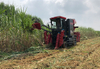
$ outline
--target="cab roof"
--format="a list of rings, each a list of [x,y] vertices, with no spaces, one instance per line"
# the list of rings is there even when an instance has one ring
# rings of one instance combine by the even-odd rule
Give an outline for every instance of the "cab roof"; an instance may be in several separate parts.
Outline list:
[[[52,17],[49,19],[54,19],[59,18],[66,19],[66,17],[60,16],[55,16],[57,17]]]

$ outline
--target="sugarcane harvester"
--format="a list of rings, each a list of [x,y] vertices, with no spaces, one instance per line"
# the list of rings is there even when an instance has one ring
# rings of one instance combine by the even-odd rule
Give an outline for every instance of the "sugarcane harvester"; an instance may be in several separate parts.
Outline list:
[[[74,20],[76,19],[66,19],[65,17],[59,16],[54,17],[50,18],[51,28],[48,27],[50,26],[40,25],[40,23],[35,23],[32,25],[34,30],[34,28],[41,30],[41,29],[44,30],[44,40],[45,44],[49,44],[50,42],[54,47],[55,45],[55,49],[59,48],[63,46],[64,47],[73,46],[71,45],[76,45],[77,42],[80,42],[80,32],[74,32],[76,27],[77,29],[78,27],[79,26],[75,26],[76,21]],[[51,30],[52,31],[48,31],[40,27],[43,26]],[[46,33],[49,32],[49,34]]]

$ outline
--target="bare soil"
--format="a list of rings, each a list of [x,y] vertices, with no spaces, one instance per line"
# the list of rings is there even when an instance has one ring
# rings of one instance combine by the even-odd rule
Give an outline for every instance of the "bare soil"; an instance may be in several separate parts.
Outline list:
[[[100,52],[99,54],[100,50],[100,37],[96,38],[95,38],[82,41],[78,43],[77,44],[76,46],[69,48],[71,49],[67,49],[63,48],[65,49],[53,50],[47,50],[50,52],[46,53],[39,53],[34,56],[34,55],[25,56],[23,55],[20,57],[12,59],[7,60],[0,62],[0,69],[100,69]]]

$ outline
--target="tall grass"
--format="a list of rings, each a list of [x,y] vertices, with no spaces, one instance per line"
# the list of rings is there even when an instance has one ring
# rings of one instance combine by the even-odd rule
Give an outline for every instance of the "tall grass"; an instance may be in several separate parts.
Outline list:
[[[90,28],[82,27],[78,27],[80,28],[76,29],[76,31],[80,32],[81,36],[81,40],[90,39],[91,38],[100,37],[100,31],[95,31],[94,29]]]
[[[32,46],[43,45],[42,42],[42,38],[43,38],[41,34],[44,32],[42,31],[37,30],[31,31],[30,30],[32,27],[32,25],[34,22],[36,20],[42,24],[43,24],[42,20],[39,18],[35,16],[31,16],[31,15],[25,13],[25,10],[19,9],[15,10],[15,7],[12,5],[8,6],[10,5],[5,5],[4,3],[0,3],[0,50],[1,52],[5,52],[20,51],[24,51],[30,47]],[[38,39],[39,37],[40,39],[40,40]]]

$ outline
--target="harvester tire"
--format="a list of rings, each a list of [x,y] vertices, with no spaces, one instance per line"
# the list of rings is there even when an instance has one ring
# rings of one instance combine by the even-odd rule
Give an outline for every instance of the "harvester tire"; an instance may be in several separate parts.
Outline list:
[[[74,45],[76,45],[76,37],[73,44]]]

